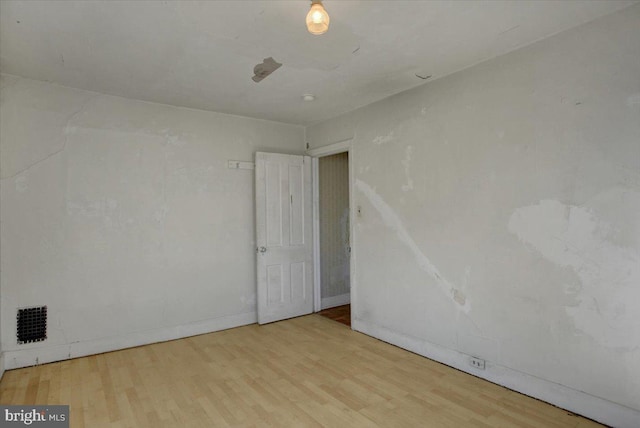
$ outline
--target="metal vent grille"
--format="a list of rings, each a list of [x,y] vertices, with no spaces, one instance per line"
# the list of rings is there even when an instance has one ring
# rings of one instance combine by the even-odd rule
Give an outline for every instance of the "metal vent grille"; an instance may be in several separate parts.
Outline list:
[[[43,341],[47,339],[47,306],[40,306],[42,307],[37,307],[18,309],[17,316],[17,338],[18,344],[25,344],[35,342]]]

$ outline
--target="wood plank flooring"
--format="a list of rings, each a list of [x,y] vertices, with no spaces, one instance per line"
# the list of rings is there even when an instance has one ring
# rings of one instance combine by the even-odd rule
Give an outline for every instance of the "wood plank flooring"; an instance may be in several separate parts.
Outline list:
[[[0,384],[0,403],[5,404],[71,404],[71,427],[271,427],[526,427],[595,427],[600,425],[560,409],[477,378],[353,331],[316,314],[262,326],[253,325],[189,338],[6,372]]]
[[[350,304],[345,305],[326,309],[319,312],[317,314],[328,318],[346,325],[351,327],[351,317]]]

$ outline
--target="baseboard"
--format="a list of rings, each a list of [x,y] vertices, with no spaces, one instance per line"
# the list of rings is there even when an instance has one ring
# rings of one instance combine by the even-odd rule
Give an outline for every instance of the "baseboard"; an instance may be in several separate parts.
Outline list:
[[[334,307],[350,304],[350,293],[346,293],[341,295],[323,298],[321,300],[321,310]]]
[[[417,338],[407,336],[369,322],[358,319],[353,319],[352,329],[410,351],[505,387],[605,424],[620,428],[637,428],[640,420],[640,411],[552,382],[487,361],[485,370],[475,369],[468,365],[469,356],[454,350],[448,349]]]
[[[4,362],[1,369],[7,370],[91,355],[155,343],[178,339],[255,323],[257,322],[257,312],[250,312],[205,320],[184,325],[130,333],[122,336],[105,338],[68,344],[9,351],[4,352]]]

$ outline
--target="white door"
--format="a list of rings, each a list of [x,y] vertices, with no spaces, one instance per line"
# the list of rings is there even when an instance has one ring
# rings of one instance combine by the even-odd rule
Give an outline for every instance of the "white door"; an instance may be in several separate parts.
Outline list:
[[[313,270],[311,161],[310,157],[257,152],[255,173],[256,181],[256,227],[258,322],[262,324],[311,313],[313,309]]]

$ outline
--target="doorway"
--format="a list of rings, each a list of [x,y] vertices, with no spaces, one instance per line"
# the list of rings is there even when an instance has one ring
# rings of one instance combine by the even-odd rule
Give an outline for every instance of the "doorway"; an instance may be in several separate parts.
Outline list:
[[[318,153],[314,159],[315,220],[316,244],[316,258],[315,263],[316,271],[315,286],[316,296],[314,308],[319,314],[350,326],[351,316],[350,312],[351,296],[351,255],[350,170],[349,150],[340,151],[331,150],[327,153]]]
[[[349,186],[348,151],[332,155],[319,158],[318,163],[318,193],[319,199],[318,210],[319,214],[320,250],[320,280],[321,306],[322,310],[350,304],[350,270],[349,261],[350,257],[349,210]]]
[[[307,151],[308,156],[297,156],[272,153],[256,153],[255,173],[256,187],[256,232],[258,320],[261,324],[343,306],[343,311],[339,316],[349,324],[352,318],[351,310],[356,303],[355,253],[351,243],[354,237],[353,222],[353,158],[351,150],[351,138],[339,142]],[[333,213],[323,214],[323,232],[328,239],[322,245],[325,264],[321,262],[320,204],[320,159],[337,154],[342,154],[323,162],[323,207],[332,207]],[[325,280],[324,290],[321,281],[323,276]],[[338,177],[339,181],[331,179]]]

